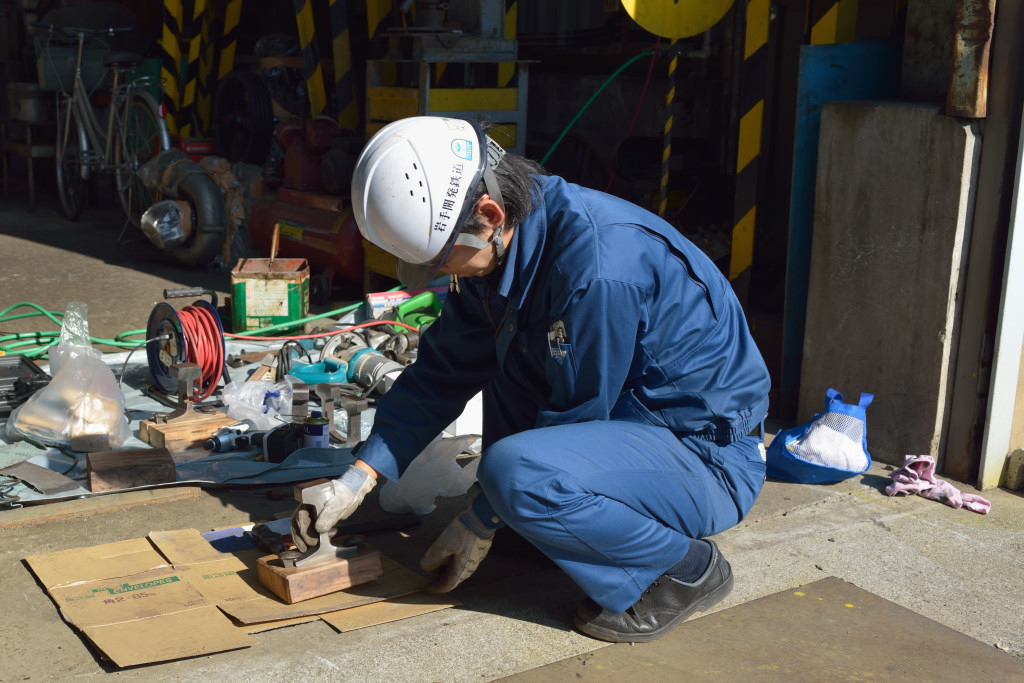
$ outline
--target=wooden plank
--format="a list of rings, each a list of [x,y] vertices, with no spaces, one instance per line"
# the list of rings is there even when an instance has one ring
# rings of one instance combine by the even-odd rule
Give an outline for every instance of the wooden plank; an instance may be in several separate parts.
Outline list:
[[[380,551],[365,546],[354,556],[301,567],[284,567],[276,554],[259,558],[257,568],[258,577],[262,584],[287,603],[291,604],[333,593],[355,585],[375,580],[383,575],[383,570]]]
[[[87,455],[87,468],[90,489],[94,492],[112,491],[143,486],[167,483],[173,483],[176,479],[175,462],[166,448],[147,448],[93,453]]]
[[[83,498],[67,501],[29,506],[0,512],[0,529],[20,527],[36,524],[97,515],[151,504],[198,498],[202,492],[199,486],[177,486],[155,489],[133,491]]]

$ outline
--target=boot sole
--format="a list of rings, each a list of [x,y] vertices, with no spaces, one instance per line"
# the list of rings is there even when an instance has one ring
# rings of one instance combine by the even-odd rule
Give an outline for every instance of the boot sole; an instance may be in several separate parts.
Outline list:
[[[660,638],[681,623],[696,613],[703,613],[717,604],[730,593],[734,585],[734,578],[730,567],[728,579],[708,594],[691,609],[678,615],[672,620],[659,629],[648,633],[638,634],[625,634],[584,623],[575,614],[573,621],[576,628],[583,633],[603,641],[620,643],[635,642],[650,642]]]

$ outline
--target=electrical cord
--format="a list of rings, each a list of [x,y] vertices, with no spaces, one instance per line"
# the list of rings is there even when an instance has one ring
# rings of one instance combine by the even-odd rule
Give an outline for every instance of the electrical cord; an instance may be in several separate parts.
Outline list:
[[[170,339],[172,335],[167,334],[145,340],[136,345],[128,354],[122,366],[118,381],[118,389],[121,390],[126,367],[135,351],[147,344],[156,341],[165,341]]]
[[[595,100],[602,91],[620,74],[632,64],[640,59],[657,53],[654,51],[645,51],[631,58],[622,65],[605,80],[582,107],[578,111],[542,158],[539,163],[544,165],[579,119]]]
[[[299,352],[299,356],[305,355],[308,362],[312,365],[313,361],[309,353],[306,349],[299,341],[293,340],[286,340],[279,350],[277,355],[278,363],[278,370],[281,375],[285,375],[290,373],[291,365],[291,354],[290,349],[297,348]]]
[[[659,36],[656,40],[651,56],[645,81],[632,119],[624,139],[628,139],[631,136],[645,100],[652,75],[654,65],[657,59],[657,53],[660,45],[661,37]],[[616,178],[616,174],[613,169],[604,192],[610,192],[612,186]]]

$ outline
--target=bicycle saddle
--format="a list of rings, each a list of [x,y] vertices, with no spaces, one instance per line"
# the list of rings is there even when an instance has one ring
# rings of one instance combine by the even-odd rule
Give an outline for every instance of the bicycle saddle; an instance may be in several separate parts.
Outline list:
[[[110,52],[105,55],[102,62],[105,67],[109,67],[129,69],[135,68],[141,65],[144,60],[143,55],[133,52]]]

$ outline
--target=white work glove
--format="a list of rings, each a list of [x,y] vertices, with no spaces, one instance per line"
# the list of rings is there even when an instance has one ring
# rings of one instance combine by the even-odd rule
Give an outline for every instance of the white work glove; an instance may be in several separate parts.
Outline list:
[[[486,555],[493,541],[494,531],[484,526],[472,509],[468,509],[452,521],[428,549],[421,560],[420,565],[423,570],[434,573],[434,580],[425,588],[429,593],[445,593],[453,589],[468,577],[473,574]]]
[[[366,470],[351,465],[340,478],[311,487],[311,492],[324,501],[321,505],[312,506],[307,504],[301,505],[294,511],[291,520],[292,540],[301,552],[319,544],[319,534],[326,533],[340,521],[349,517],[356,509],[375,485],[376,481]]]

